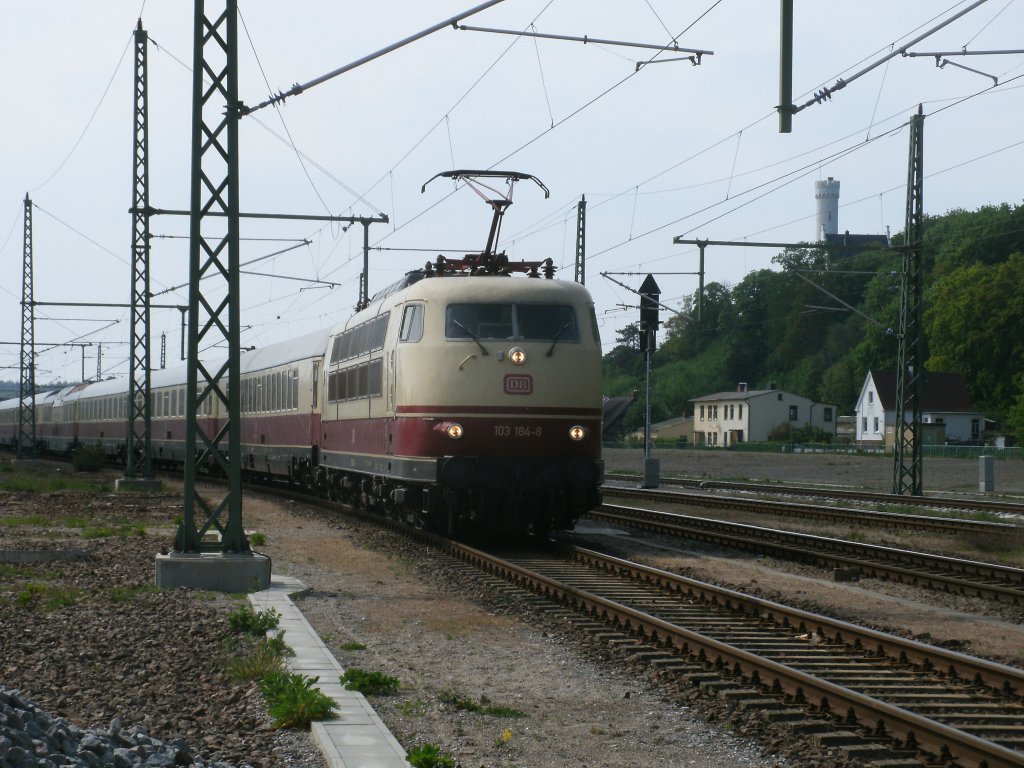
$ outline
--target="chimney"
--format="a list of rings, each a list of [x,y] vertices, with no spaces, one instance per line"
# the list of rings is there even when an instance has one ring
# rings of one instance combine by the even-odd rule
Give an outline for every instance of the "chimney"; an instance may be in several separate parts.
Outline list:
[[[769,389],[774,392],[777,388],[777,383],[775,382],[770,382]]]
[[[747,382],[739,382],[737,389],[737,392],[743,393],[747,392],[748,387]]]

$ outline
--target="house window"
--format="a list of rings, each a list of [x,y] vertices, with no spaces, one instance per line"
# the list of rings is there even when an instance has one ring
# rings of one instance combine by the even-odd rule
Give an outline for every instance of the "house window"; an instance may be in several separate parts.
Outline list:
[[[719,406],[716,405],[712,406],[712,419],[717,421],[718,417],[718,407]]]
[[[869,391],[868,394],[868,402],[869,404],[874,402],[873,391]]]
[[[743,420],[743,404],[739,404],[739,419]]]
[[[867,418],[868,417],[862,417],[862,424],[861,426],[862,432],[867,432],[868,427]]]
[[[700,409],[700,417],[699,417],[701,421],[705,420],[705,406],[701,404]]]
[[[980,432],[980,424],[979,419],[971,419],[971,435],[972,439],[978,439]]]
[[[823,422],[832,422],[833,416],[833,411],[831,407],[825,407],[823,411]]]
[[[730,405],[729,408],[730,413],[729,418],[734,420],[735,416],[735,405]]]
[[[798,407],[795,405],[789,405],[789,421],[796,421],[798,418]]]
[[[878,417],[874,417],[873,420],[873,432],[877,434],[878,432],[879,434],[879,421]]]

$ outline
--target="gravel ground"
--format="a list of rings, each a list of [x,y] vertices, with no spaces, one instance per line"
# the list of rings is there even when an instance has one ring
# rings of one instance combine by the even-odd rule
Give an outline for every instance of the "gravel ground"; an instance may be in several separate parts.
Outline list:
[[[275,573],[295,575],[311,588],[298,605],[345,667],[381,671],[401,680],[399,695],[370,699],[405,747],[428,742],[441,746],[465,768],[595,766],[854,766],[836,752],[800,741],[754,716],[741,715],[721,700],[639,668],[553,614],[495,591],[480,578],[453,572],[429,554],[367,525],[323,516],[301,506],[246,497],[245,527],[264,532]],[[0,493],[0,520],[37,514],[46,520],[35,525],[0,525],[0,548],[81,548],[91,553],[88,560],[0,571],[0,685],[18,689],[39,706],[84,727],[106,728],[115,717],[164,741],[182,739],[205,759],[258,766],[322,766],[323,762],[304,733],[272,730],[256,688],[227,681],[214,661],[227,633],[225,616],[238,602],[188,591],[158,592],[143,588],[153,583],[155,553],[171,539],[169,521],[180,512],[180,492],[149,496],[68,493],[36,495]],[[910,594],[868,602],[869,585],[834,585],[817,572],[787,569],[762,558],[735,561],[702,553],[667,554],[646,548],[647,558],[663,557],[666,566],[806,606],[831,605],[855,621],[864,605],[883,625],[971,650],[970,615]],[[669,453],[690,471],[671,470],[670,461],[663,461],[663,473],[754,479],[761,478],[811,482],[810,459],[818,459],[818,478],[855,485],[859,473],[878,476],[881,460],[845,463],[836,471],[833,457],[773,456],[689,451]],[[147,535],[87,540],[60,520],[69,516],[146,521]],[[51,609],[20,603],[15,597],[27,582],[81,590],[74,604]],[[496,716],[457,708],[458,699],[517,711]],[[609,471],[623,471],[640,453],[608,454]],[[974,633],[982,620],[1004,629],[1018,619],[974,615]],[[1009,483],[1009,462],[999,462],[996,477]],[[128,598],[113,587],[135,587]],[[724,462],[741,456],[741,467]]]
[[[230,633],[226,615],[241,603],[232,599],[187,590],[157,591],[154,587],[156,553],[171,540],[169,521],[180,512],[180,494],[143,496],[66,492],[41,494],[0,492],[0,550],[79,550],[87,553],[83,559],[52,563],[0,565],[0,686],[17,690],[38,707],[81,728],[107,730],[116,718],[127,728],[141,728],[160,741],[182,740],[206,760],[257,766],[325,766],[307,733],[274,730],[256,685],[231,681],[223,672],[223,656]],[[84,539],[82,525],[110,525],[116,520],[134,525],[164,526],[165,532]]]

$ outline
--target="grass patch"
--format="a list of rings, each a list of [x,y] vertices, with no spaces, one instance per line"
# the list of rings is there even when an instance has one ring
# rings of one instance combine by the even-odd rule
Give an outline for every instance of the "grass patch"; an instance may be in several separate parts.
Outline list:
[[[400,685],[399,680],[376,671],[368,671],[357,668],[346,670],[339,680],[346,689],[357,691],[366,695],[392,695],[398,692]]]
[[[433,744],[427,743],[410,748],[407,754],[407,760],[413,768],[455,768],[456,762],[452,757],[442,753],[439,747]]]
[[[5,564],[0,564],[0,579],[19,578],[23,578],[31,575],[32,571],[24,568],[20,568],[14,565],[3,563]]]
[[[118,585],[111,588],[107,591],[108,596],[111,601],[117,603],[124,603],[129,602],[141,595],[156,593],[160,591],[155,585],[147,585],[125,586]]]
[[[44,493],[66,491],[82,491],[92,493],[104,492],[108,490],[106,484],[93,480],[64,478],[59,476],[29,474],[25,473],[17,473],[12,476],[0,479],[0,489],[13,492]]]
[[[282,634],[272,638],[265,638],[251,645],[248,650],[229,660],[226,665],[225,670],[229,677],[236,680],[261,680],[273,674],[283,672],[283,657],[294,655],[294,651],[284,642]]]
[[[311,722],[335,717],[337,715],[335,701],[314,687],[320,678],[278,671],[265,676],[259,685],[268,703],[268,710],[276,728],[295,728],[309,729]]]
[[[450,705],[456,709],[484,715],[497,717],[524,718],[529,716],[524,712],[507,706],[492,703],[486,696],[481,696],[480,701],[474,701],[453,690],[441,691],[438,697],[441,702]]]
[[[46,611],[52,611],[62,607],[74,605],[81,594],[81,590],[57,587],[36,582],[29,582],[23,586],[16,596],[17,603],[24,607],[34,609],[40,608]]]
[[[361,651],[366,649],[368,647],[366,645],[358,642],[346,642],[340,646],[340,649],[344,651]]]

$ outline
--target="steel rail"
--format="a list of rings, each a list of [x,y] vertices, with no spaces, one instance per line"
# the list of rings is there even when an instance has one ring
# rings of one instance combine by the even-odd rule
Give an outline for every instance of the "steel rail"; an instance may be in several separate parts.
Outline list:
[[[610,486],[606,484],[602,489],[605,496],[648,500],[667,501],[675,504],[717,509],[727,509],[764,514],[773,514],[810,519],[826,519],[879,526],[960,533],[968,532],[1003,535],[1018,532],[1024,535],[1024,526],[1006,523],[900,513],[825,506],[773,500],[743,498],[716,494],[695,493]]]
[[[574,587],[525,567],[462,544],[446,542],[448,552],[481,570],[527,588],[547,598],[645,638],[650,642],[677,652],[709,658],[717,668],[724,669],[762,689],[784,692],[795,701],[810,704],[820,713],[836,715],[848,725],[857,724],[876,735],[885,735],[901,743],[904,748],[914,748],[939,756],[954,756],[961,764],[994,768],[1024,765],[1024,754],[934,720],[737,647],[580,588]],[[716,588],[588,550],[579,550],[580,556],[592,562],[602,561],[602,567],[633,576],[642,574],[666,583],[685,584],[688,590],[699,583],[702,593]],[[1024,686],[1024,672],[1006,668],[1015,686]],[[727,590],[717,592],[716,600],[729,601],[740,596]],[[987,667],[998,667],[988,661]]]
[[[646,641],[675,653],[689,654],[719,669],[725,679],[738,678],[761,690],[782,693],[809,710],[831,717],[839,727],[857,726],[875,738],[882,736],[895,740],[897,749],[916,749],[925,754],[973,768],[1005,768],[1024,765],[1024,754],[952,726],[722,641],[550,577],[478,549],[385,519],[368,511],[278,488],[269,492],[329,509],[343,508],[361,518],[370,519],[425,542],[479,570],[501,578],[579,612],[643,637]],[[576,560],[589,567],[682,596],[686,603],[711,605],[735,611],[771,626],[820,638],[866,658],[873,656],[928,673],[935,672],[954,686],[961,683],[989,690],[1006,702],[1000,706],[1018,706],[1024,687],[1024,670],[858,626],[582,548],[563,547]],[[984,729],[986,714],[969,720]],[[991,703],[970,704],[970,708],[991,709]],[[266,486],[255,486],[266,493]]]
[[[826,487],[767,484],[733,481],[702,480],[682,478],[662,478],[661,484],[704,489],[717,489],[781,495],[811,496],[833,498],[841,500],[857,500],[899,506],[933,507],[973,512],[987,511],[1024,516],[1024,504],[1017,503],[930,496],[919,497],[867,491],[840,490]],[[639,475],[606,473],[605,479],[639,483]]]
[[[757,552],[769,551],[789,559],[857,569],[861,573],[944,590],[1017,604],[1024,604],[1024,570],[1012,567],[840,540],[755,526],[663,512],[605,504],[587,515],[595,519],[607,519],[622,524]]]

